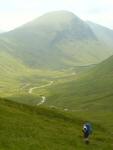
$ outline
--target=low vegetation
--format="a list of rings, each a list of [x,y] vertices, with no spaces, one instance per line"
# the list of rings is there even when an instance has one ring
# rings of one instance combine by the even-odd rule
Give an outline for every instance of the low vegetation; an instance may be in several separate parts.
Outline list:
[[[93,126],[93,133],[91,137],[91,141],[89,145],[85,145],[83,141],[82,132],[82,126],[84,122],[87,118],[91,117],[91,114],[85,115],[84,116],[82,112],[78,114],[68,113],[58,110],[51,109],[38,107],[33,107],[20,104],[17,104],[13,102],[7,101],[9,100],[0,99],[0,149],[7,150],[38,150],[64,150],[69,149],[73,150],[77,149],[82,150],[88,149],[87,150],[95,149],[100,150],[113,149],[111,133],[109,133],[109,131],[106,125],[108,123],[102,124],[93,118],[91,119]],[[101,117],[103,116],[98,116],[98,120],[99,118],[104,119]]]

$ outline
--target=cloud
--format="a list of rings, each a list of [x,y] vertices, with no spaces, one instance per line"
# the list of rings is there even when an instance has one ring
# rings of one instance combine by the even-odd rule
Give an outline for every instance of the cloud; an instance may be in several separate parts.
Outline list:
[[[28,22],[31,20],[35,19],[37,16],[36,14],[29,12],[21,12],[17,13],[2,13],[4,14],[0,13],[0,29],[7,30],[11,30]]]
[[[113,15],[112,17],[113,12],[103,12],[98,14],[92,15],[89,16],[89,20],[90,20],[99,24],[110,28],[113,29]]]

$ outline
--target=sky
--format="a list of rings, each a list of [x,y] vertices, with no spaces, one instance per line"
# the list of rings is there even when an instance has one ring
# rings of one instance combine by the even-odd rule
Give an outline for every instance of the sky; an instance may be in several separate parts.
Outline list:
[[[11,30],[28,22],[48,12],[59,10],[65,10],[73,12],[73,13],[79,17],[84,20],[88,20],[107,27],[113,29],[113,0],[0,0],[0,30],[2,30],[6,31]]]

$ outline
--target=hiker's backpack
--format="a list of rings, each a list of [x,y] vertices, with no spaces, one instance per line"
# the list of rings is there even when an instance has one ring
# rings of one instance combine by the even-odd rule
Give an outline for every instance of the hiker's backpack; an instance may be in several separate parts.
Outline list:
[[[85,132],[87,132],[89,134],[93,133],[92,132],[92,127],[90,123],[86,123],[85,125],[84,123],[84,128]]]

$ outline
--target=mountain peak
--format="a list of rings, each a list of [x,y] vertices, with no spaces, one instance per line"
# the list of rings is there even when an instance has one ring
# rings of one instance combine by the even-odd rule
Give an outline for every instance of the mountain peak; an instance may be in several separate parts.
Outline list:
[[[50,24],[51,23],[55,25],[59,23],[66,23],[72,21],[74,19],[80,20],[75,14],[69,11],[62,10],[60,11],[55,11],[49,12],[35,19],[32,23],[37,24],[39,24],[43,22],[44,23],[45,21],[45,24],[49,23]]]
[[[55,11],[49,12],[41,16],[49,16],[47,17],[52,16],[62,16],[63,17],[64,16],[75,17],[75,14],[70,11],[62,10],[58,11]]]
[[[85,65],[97,63],[113,54],[113,52],[112,47],[112,38],[111,34],[106,34],[106,32],[102,31],[97,33],[95,28],[95,30],[88,25],[88,23],[82,20],[71,12],[65,11],[53,11],[55,12],[50,12],[45,14],[37,19],[34,20],[14,30],[4,34],[0,36],[0,48],[4,50],[5,49],[6,49],[8,53],[11,49],[11,53],[18,58],[18,57],[27,65],[31,67],[37,68],[38,67],[59,69],[71,66],[80,65]],[[8,44],[10,48],[7,49],[4,45],[5,42],[8,48]],[[104,35],[100,38],[97,38],[101,36],[99,35]],[[108,35],[107,37],[105,36]],[[106,39],[108,40],[103,40]],[[107,42],[110,41],[109,43]]]

